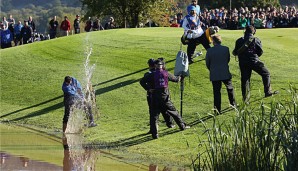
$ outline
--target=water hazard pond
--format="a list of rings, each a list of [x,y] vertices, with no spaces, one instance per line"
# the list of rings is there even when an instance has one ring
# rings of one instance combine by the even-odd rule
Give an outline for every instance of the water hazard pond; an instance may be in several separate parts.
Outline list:
[[[70,134],[62,135],[62,133],[58,133],[51,135],[46,134],[29,128],[25,128],[11,125],[0,124],[0,137],[1,146],[0,151],[1,161],[0,170],[3,171],[67,171],[83,171],[87,170],[111,171],[160,171],[158,170],[168,171],[181,170],[176,168],[163,167],[152,164],[139,164],[135,162],[128,162],[108,152],[104,151],[94,150],[86,148],[80,144],[80,137],[74,134]]]

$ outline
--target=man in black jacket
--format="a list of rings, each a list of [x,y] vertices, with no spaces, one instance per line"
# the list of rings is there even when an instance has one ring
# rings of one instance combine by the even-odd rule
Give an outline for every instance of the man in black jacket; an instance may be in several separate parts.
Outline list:
[[[262,78],[264,89],[265,97],[268,97],[273,95],[274,94],[278,93],[277,91],[273,92],[271,91],[270,78],[270,74],[268,70],[265,66],[264,63],[259,60],[259,57],[263,54],[262,45],[260,39],[253,36],[256,32],[255,28],[252,26],[247,26],[245,30],[244,37],[239,38],[236,42],[235,47],[233,51],[233,55],[238,56],[241,75],[241,86],[243,101],[248,102],[250,95],[250,80],[252,71],[254,71],[258,73]]]
[[[173,124],[173,118],[166,112],[162,112],[162,115],[165,121],[168,128],[172,128],[176,125]],[[146,77],[150,74],[155,71],[155,60],[151,58],[152,59],[149,59],[147,63],[148,63],[149,71],[144,74],[144,77]],[[153,109],[152,108],[152,93],[149,91],[147,91],[147,101],[149,108],[149,117],[151,114]],[[151,131],[150,129],[148,133],[152,134],[151,133]]]
[[[149,74],[143,77],[140,82],[141,86],[152,94],[151,104],[152,109],[150,113],[150,128],[153,139],[157,139],[158,137],[157,122],[159,115],[160,112],[163,113],[167,112],[175,121],[178,126],[179,126],[180,130],[184,130],[190,127],[184,123],[184,122],[176,109],[173,104],[170,100],[170,96],[168,86],[168,81],[178,82],[180,81],[180,77],[176,77],[168,73],[168,71],[164,70],[163,67],[164,63],[160,60],[156,60],[155,65],[156,63],[156,70]]]

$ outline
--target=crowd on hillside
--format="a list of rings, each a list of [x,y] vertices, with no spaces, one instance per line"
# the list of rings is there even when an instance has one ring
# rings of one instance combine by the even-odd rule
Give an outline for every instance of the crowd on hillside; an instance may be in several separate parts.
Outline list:
[[[250,9],[247,7],[242,7],[229,10],[224,7],[213,9],[209,9],[205,8],[200,10],[199,16],[202,23],[205,28],[212,26],[217,26],[222,29],[232,29],[230,30],[242,29],[249,25],[253,25],[256,29],[269,28],[281,28],[298,27],[298,12],[294,6],[290,7],[286,6],[284,8],[280,7],[280,8],[273,7],[261,8],[253,7]],[[182,26],[183,17],[183,13],[178,13],[171,21],[171,27],[178,27]]]
[[[252,25],[257,29],[268,28],[279,28],[298,27],[298,12],[294,6],[290,7],[286,6],[283,8],[270,7],[264,8],[258,8],[254,7],[250,9],[247,7],[242,7],[238,9],[229,10],[224,7],[213,9],[209,9],[205,8],[200,10],[198,14],[203,28],[207,28],[213,26],[217,26],[222,29],[230,29],[232,30],[243,29],[247,26]],[[23,22],[19,21],[16,23],[14,18],[10,14],[9,18],[3,17],[0,24],[1,40],[1,49],[24,44],[31,43],[37,41],[47,40],[63,36],[67,36],[71,34],[80,34],[81,24],[84,23],[84,31],[86,32],[111,29],[118,28],[113,17],[110,17],[108,21],[103,26],[97,17],[93,19],[90,16],[87,21],[83,22],[80,19],[80,15],[76,15],[76,19],[72,23],[69,21],[67,16],[65,16],[63,21],[59,22],[55,16],[49,21],[49,34],[44,35],[36,32],[36,26],[31,16]],[[182,13],[178,13],[175,17],[171,19],[170,24],[171,27],[181,27],[184,17]]]
[[[113,17],[110,17],[108,22],[103,26],[98,18],[95,18],[93,21],[90,16],[86,22],[82,22],[80,19],[80,15],[76,15],[76,17],[72,24],[69,20],[67,16],[65,16],[63,21],[59,22],[55,15],[49,22],[49,32],[45,35],[37,32],[35,23],[31,16],[26,20],[22,23],[21,21],[16,22],[12,15],[10,15],[9,18],[3,17],[0,23],[0,29],[1,49],[7,48],[24,44],[32,43],[38,41],[53,39],[57,37],[67,36],[71,34],[77,34],[81,33],[81,24],[84,23],[84,27],[85,32],[104,30],[112,29],[117,28],[116,24]]]

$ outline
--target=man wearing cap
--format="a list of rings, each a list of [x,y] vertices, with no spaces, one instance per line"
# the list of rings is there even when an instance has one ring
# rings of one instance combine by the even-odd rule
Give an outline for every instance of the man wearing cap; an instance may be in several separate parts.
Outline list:
[[[75,34],[79,34],[80,32],[80,16],[78,15],[76,15],[76,19],[74,21],[74,25],[73,23]]]
[[[165,121],[168,128],[172,128],[176,125],[173,124],[173,118],[166,112],[162,112],[162,115]],[[152,57],[151,59],[149,59],[147,63],[149,68],[149,71],[145,73],[143,78],[147,77],[150,74],[155,71],[155,61]],[[152,93],[149,91],[147,91],[147,101],[149,108],[149,113],[150,115],[148,116],[151,116],[152,110]],[[143,79],[141,79],[140,82],[141,85],[145,83],[142,83]],[[147,133],[151,133],[151,128],[150,131]]]
[[[190,6],[190,13],[184,17],[183,23],[182,26],[184,29],[184,38],[188,40],[187,54],[188,56],[189,62],[190,64],[194,62],[192,58],[193,55],[195,51],[197,44],[201,43],[206,50],[210,48],[209,42],[206,36],[206,34],[201,27],[200,19],[196,13],[196,11],[197,11],[195,6]]]
[[[228,47],[224,46],[221,45],[222,39],[221,41],[221,36],[217,34],[216,33],[213,37],[212,35],[213,43],[214,47],[212,47],[207,50],[206,57],[206,66],[208,69],[210,73],[210,80],[212,83],[213,89],[214,103],[214,107],[217,111],[219,114],[221,111],[221,91],[222,84],[223,82],[226,87],[231,107],[236,105],[235,100],[234,91],[231,79],[232,79],[232,76],[229,70],[229,66],[228,64],[230,60],[230,52]]]
[[[278,93],[278,91],[274,91],[274,92],[271,91],[270,78],[270,74],[268,70],[265,66],[263,62],[261,62],[259,58],[263,53],[262,45],[260,39],[253,36],[256,32],[254,26],[247,26],[245,29],[244,37],[239,38],[235,43],[235,47],[233,51],[233,55],[238,56],[241,75],[241,86],[243,101],[247,103],[250,97],[250,80],[252,72],[253,71],[257,72],[262,78],[264,89],[265,97],[268,97]]]
[[[62,36],[68,36],[69,35],[70,27],[70,21],[69,21],[67,16],[65,16],[64,19],[61,24],[60,29],[62,33]]]
[[[184,122],[176,109],[173,104],[170,100],[170,96],[168,86],[168,81],[178,82],[180,81],[180,77],[176,77],[171,74],[169,74],[164,68],[163,70],[164,62],[159,59],[155,61],[156,66],[156,70],[151,73],[150,73],[143,78],[140,82],[141,86],[152,94],[151,104],[152,109],[150,113],[150,128],[153,140],[158,138],[157,122],[159,115],[160,112],[163,113],[167,112],[175,121],[178,126],[179,126],[180,130],[184,130],[190,127],[184,123]]]

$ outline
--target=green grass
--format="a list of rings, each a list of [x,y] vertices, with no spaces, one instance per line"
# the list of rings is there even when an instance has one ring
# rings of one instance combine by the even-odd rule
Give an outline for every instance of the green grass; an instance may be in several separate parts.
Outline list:
[[[85,133],[90,141],[104,144],[117,150],[117,154],[125,156],[128,160],[139,161],[155,161],[159,163],[169,163],[179,165],[190,165],[192,160],[203,149],[199,146],[198,134],[201,141],[208,138],[202,133],[205,129],[200,120],[212,112],[213,102],[212,86],[209,80],[209,74],[204,61],[197,62],[190,66],[191,77],[187,78],[184,92],[183,119],[193,127],[189,130],[179,132],[178,128],[172,129],[167,129],[164,123],[160,123],[159,132],[161,136],[158,140],[152,140],[149,135],[142,135],[149,130],[149,117],[146,99],[146,93],[139,84],[139,80],[147,70],[147,59],[152,58],[164,57],[167,61],[166,68],[173,73],[176,54],[180,48],[180,37],[183,29],[175,28],[145,28],[143,29],[121,29],[87,33],[6,49],[1,49],[1,68],[0,72],[1,84],[0,120],[14,123],[32,125],[50,130],[61,129],[64,109],[61,86],[65,76],[70,75],[76,77],[84,84],[84,71],[85,51],[89,46],[93,49],[90,63],[97,65],[92,80],[97,96],[97,105],[100,111],[99,126],[89,129]],[[263,44],[264,53],[261,59],[269,70],[271,74],[272,88],[276,90],[280,90],[280,94],[271,98],[263,99],[263,88],[261,78],[254,72],[252,78],[252,105],[258,106],[261,101],[269,105],[272,99],[281,101],[289,96],[286,91],[290,82],[297,87],[298,81],[297,68],[298,64],[297,53],[298,36],[294,36],[298,29],[288,29],[276,29],[258,30],[256,35],[260,38]],[[222,44],[228,46],[232,52],[236,39],[243,36],[243,31],[221,30]],[[237,62],[232,58],[230,64],[237,101],[241,104],[240,74]],[[173,102],[178,110],[180,109],[180,86],[175,83],[170,83],[171,97]],[[215,118],[221,122],[230,123],[236,112],[230,111]],[[228,99],[225,89],[222,89],[222,108],[228,107]],[[208,125],[212,124],[212,118],[203,121]],[[187,50],[185,45],[182,50]],[[201,45],[196,49],[202,49]]]

